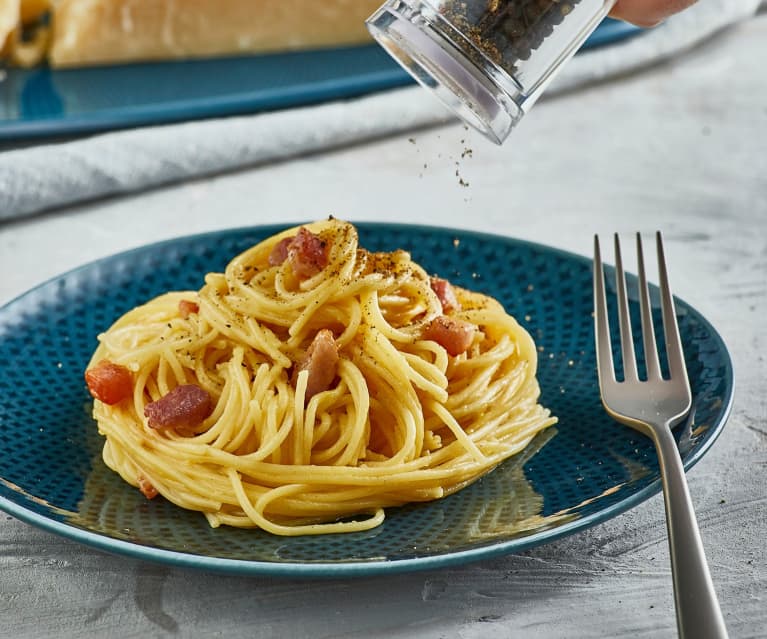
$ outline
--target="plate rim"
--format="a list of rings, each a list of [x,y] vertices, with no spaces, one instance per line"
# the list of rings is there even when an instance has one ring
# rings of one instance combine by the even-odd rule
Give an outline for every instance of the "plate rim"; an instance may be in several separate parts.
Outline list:
[[[380,559],[325,562],[280,561],[272,562],[209,556],[156,547],[117,538],[46,517],[0,494],[0,510],[23,522],[92,548],[117,555],[171,566],[237,575],[310,579],[327,579],[374,576],[418,572],[466,564],[523,551],[587,529],[616,517],[662,492],[660,477],[639,491],[603,509],[528,535],[458,551],[443,551],[421,557],[401,559]],[[130,248],[92,260],[46,279],[0,306],[0,330],[4,325],[4,316],[9,308],[21,303],[56,282],[108,263],[130,258],[145,252],[156,253],[166,246],[184,242],[204,242],[218,237],[257,234],[265,238],[275,233],[307,222],[284,221],[265,224],[232,227],[178,236]],[[416,230],[422,233],[439,232],[446,236],[455,235],[525,247],[586,265],[593,265],[593,260],[583,255],[538,242],[490,232],[425,224],[348,220],[363,233],[370,232]],[[683,461],[684,471],[689,471],[711,448],[723,431],[731,414],[734,398],[734,369],[731,355],[721,335],[706,317],[681,298],[673,296],[678,309],[693,313],[697,321],[703,324],[717,346],[717,351],[724,361],[726,370],[721,416],[709,436]]]

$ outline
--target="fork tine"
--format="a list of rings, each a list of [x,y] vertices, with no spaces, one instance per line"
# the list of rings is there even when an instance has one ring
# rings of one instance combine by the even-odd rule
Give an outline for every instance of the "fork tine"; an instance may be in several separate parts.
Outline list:
[[[624,380],[629,381],[637,380],[638,377],[633,339],[624,272],[620,247],[619,235],[616,233],[614,237],[615,247],[616,273],[616,286],[618,294],[618,309],[622,359],[623,364]]]
[[[648,380],[661,379],[662,375],[660,368],[650,302],[648,286],[646,276],[641,234],[637,233],[636,237],[638,266],[640,307],[643,343]]]
[[[597,356],[598,377],[601,387],[606,380],[615,380],[615,375],[612,354],[611,340],[607,312],[607,305],[605,289],[604,272],[601,256],[599,238],[596,234],[594,240],[594,254],[593,277],[595,324],[595,336]]]
[[[676,316],[674,302],[669,283],[661,231],[657,231],[656,238],[663,322],[670,376],[672,379],[676,377],[687,380],[687,374]]]

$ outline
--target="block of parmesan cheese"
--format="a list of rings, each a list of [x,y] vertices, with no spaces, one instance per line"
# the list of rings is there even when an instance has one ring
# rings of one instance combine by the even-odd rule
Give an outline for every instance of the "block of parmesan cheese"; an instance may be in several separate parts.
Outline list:
[[[62,67],[259,53],[357,44],[370,41],[363,21],[380,5],[382,0],[54,0],[51,4],[52,30],[47,57],[52,67]]]

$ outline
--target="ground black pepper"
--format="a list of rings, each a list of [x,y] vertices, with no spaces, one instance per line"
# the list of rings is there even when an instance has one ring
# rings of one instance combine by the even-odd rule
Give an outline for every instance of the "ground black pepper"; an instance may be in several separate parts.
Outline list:
[[[447,0],[440,8],[441,15],[473,43],[475,47],[491,61],[511,74],[515,72],[518,61],[529,59],[531,55],[573,9],[581,0]]]

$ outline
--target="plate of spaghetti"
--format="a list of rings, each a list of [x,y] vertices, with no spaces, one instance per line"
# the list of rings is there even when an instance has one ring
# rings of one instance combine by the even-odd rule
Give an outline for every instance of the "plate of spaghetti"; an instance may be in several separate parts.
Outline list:
[[[0,370],[0,508],[21,520],[103,550],[168,564],[234,573],[318,577],[356,576],[435,568],[519,551],[586,528],[627,510],[660,491],[658,464],[650,442],[609,419],[600,406],[591,330],[590,260],[539,245],[487,234],[409,225],[353,224],[332,217],[301,225],[236,229],[170,240],[91,263],[47,282],[0,309],[0,359],[13,364]],[[732,367],[725,345],[710,324],[688,304],[677,302],[695,404],[693,417],[675,432],[686,468],[701,458],[723,428],[732,400]]]

